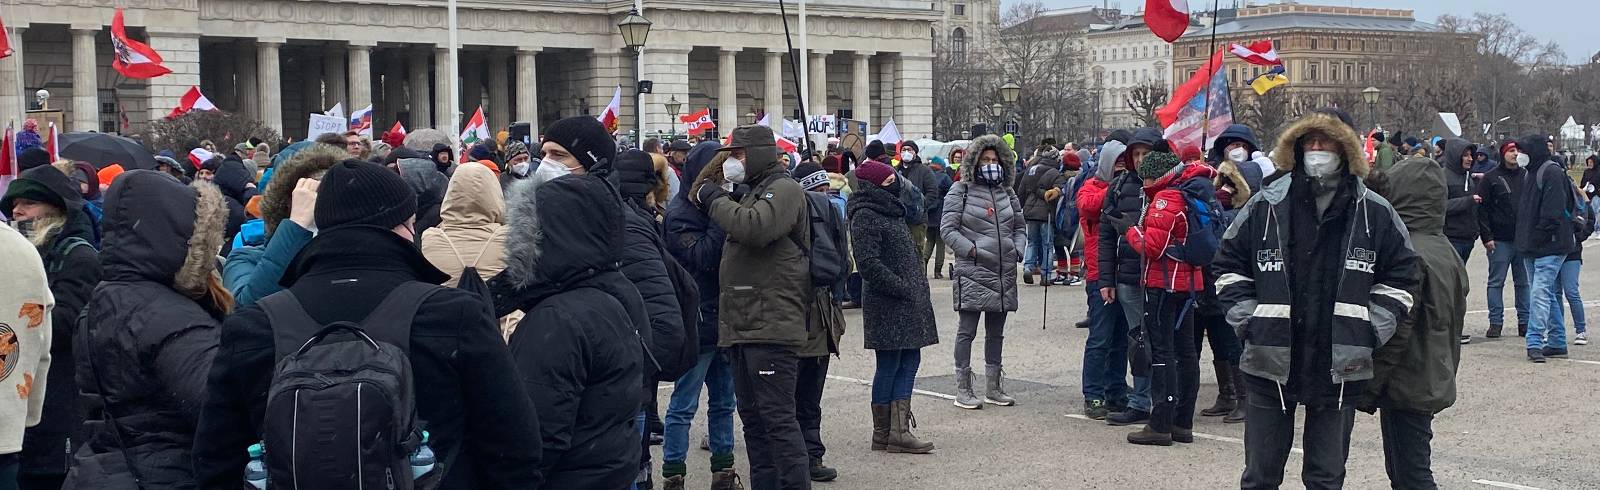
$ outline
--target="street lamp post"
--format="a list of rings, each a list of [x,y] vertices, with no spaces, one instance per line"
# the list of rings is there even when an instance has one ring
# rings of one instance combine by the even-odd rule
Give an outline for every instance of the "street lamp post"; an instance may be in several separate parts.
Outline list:
[[[989,132],[992,134],[1001,134],[994,126],[999,126],[999,120],[1005,110],[1005,106],[998,101],[990,106],[990,113],[994,121],[994,125],[989,128]]]
[[[663,105],[669,116],[670,137],[675,137],[678,124],[678,117],[682,104],[681,102],[677,101],[674,95],[666,102]]]
[[[652,23],[638,13],[637,8],[629,12],[617,25],[626,47],[633,51],[635,64],[634,79],[636,104],[636,145],[642,145],[644,126],[644,105],[641,88],[641,64],[642,50],[646,42]]]
[[[995,104],[1001,107],[1001,111],[996,111],[997,125],[1003,124],[998,119],[1005,108],[1013,106],[1020,97],[1021,87],[1014,82],[1008,82],[999,87],[998,92],[1005,105]],[[1002,131],[1006,130],[1003,125]]]
[[[1375,129],[1378,125],[1376,115],[1375,108],[1381,96],[1381,90],[1375,87],[1369,86],[1361,92],[1364,100],[1369,107],[1369,114],[1371,121],[1371,127]]]

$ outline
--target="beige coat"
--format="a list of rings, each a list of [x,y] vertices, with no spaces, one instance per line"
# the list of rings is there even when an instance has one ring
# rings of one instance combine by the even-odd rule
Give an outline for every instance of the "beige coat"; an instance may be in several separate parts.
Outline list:
[[[504,269],[504,233],[505,209],[503,194],[496,176],[486,167],[475,165],[465,165],[457,168],[450,181],[440,209],[441,224],[422,233],[421,248],[424,256],[436,267],[451,277],[444,285],[452,286],[457,283],[463,270],[469,266],[474,267],[485,282]],[[501,318],[502,332],[507,338],[523,315],[518,311]]]

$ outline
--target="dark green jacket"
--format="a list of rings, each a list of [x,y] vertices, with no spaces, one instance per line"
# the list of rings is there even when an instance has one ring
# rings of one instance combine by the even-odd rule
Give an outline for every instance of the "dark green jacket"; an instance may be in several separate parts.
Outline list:
[[[746,148],[746,181],[752,186],[740,200],[718,199],[707,204],[707,214],[727,235],[720,267],[719,347],[747,344],[771,344],[801,348],[808,338],[805,311],[810,289],[809,261],[802,245],[809,246],[809,226],[803,189],[777,164],[777,149],[774,145]]]
[[[1463,329],[1468,289],[1468,276],[1455,250],[1443,234],[1446,210],[1445,170],[1427,159],[1407,159],[1385,172],[1384,194],[1407,227],[1418,259],[1419,284],[1411,291],[1416,308],[1399,326],[1394,336],[1374,354],[1375,373],[1373,381],[1368,384],[1358,407],[1369,412],[1379,408],[1434,414],[1454,404],[1456,397],[1456,373],[1460,358],[1459,337]]]

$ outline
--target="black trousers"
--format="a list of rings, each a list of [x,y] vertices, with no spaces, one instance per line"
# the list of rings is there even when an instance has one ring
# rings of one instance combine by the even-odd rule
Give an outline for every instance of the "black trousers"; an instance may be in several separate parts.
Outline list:
[[[1173,427],[1192,429],[1199,381],[1199,353],[1195,343],[1194,324],[1190,293],[1151,288],[1146,290],[1143,330],[1148,344],[1150,364],[1152,412],[1149,425],[1152,430],[1163,433],[1171,433]]]
[[[1416,490],[1432,490],[1437,488],[1431,469],[1432,414],[1400,410],[1380,409],[1380,421],[1385,458],[1385,467],[1393,489]]]
[[[799,359],[799,368],[795,398],[797,418],[802,433],[810,463],[817,464],[822,462],[826,452],[821,433],[822,409],[820,405],[829,365],[829,356]]]
[[[1242,490],[1277,489],[1282,483],[1285,468],[1292,446],[1295,433],[1295,412],[1299,404],[1282,400],[1275,386],[1255,378],[1247,381],[1245,444],[1246,468],[1241,479]],[[1339,489],[1344,486],[1345,470],[1355,409],[1350,403],[1341,408],[1308,406],[1302,442],[1304,450],[1302,480],[1307,490]]]
[[[748,459],[751,467],[750,488],[754,490],[806,490],[810,488],[809,462],[797,415],[796,400],[799,360],[797,354],[789,347],[755,344],[740,344],[729,349],[738,412],[743,425]]]

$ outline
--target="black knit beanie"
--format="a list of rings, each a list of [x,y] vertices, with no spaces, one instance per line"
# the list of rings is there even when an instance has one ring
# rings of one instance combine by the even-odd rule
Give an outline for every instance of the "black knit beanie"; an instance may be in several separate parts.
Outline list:
[[[319,231],[325,232],[343,226],[368,225],[390,230],[416,215],[417,205],[416,195],[400,176],[382,166],[357,160],[344,160],[330,168],[324,175],[319,186],[314,216]]]
[[[1176,155],[1168,152],[1152,152],[1145,156],[1141,162],[1138,169],[1138,176],[1142,179],[1157,179],[1165,175],[1178,165],[1180,161]]]
[[[650,154],[637,150],[629,150],[616,157],[614,166],[615,172],[620,183],[619,187],[622,195],[626,197],[640,198],[650,193],[655,188],[657,181],[652,159]]]
[[[17,157],[19,173],[33,168],[50,164],[49,153],[41,147],[30,147],[18,153]]]
[[[592,116],[579,115],[559,120],[546,129],[544,141],[557,143],[574,156],[584,168],[593,172],[597,164],[603,161],[607,164],[616,157],[616,144],[604,125]]]
[[[885,145],[880,141],[872,141],[866,145],[864,150],[865,158],[868,160],[876,160],[881,157],[886,153]]]

